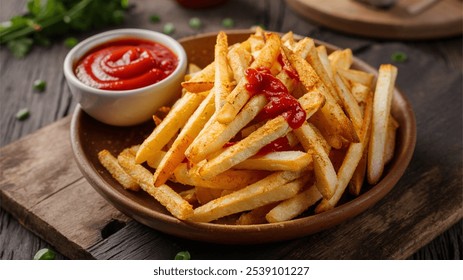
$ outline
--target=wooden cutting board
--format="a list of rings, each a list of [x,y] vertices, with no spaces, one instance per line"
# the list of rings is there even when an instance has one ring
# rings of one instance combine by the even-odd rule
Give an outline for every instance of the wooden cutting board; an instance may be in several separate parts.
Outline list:
[[[463,1],[459,0],[441,0],[418,13],[413,13],[414,7],[419,7],[423,0],[398,0],[396,5],[389,9],[380,9],[352,0],[286,0],[288,4],[293,10],[309,20],[324,26],[347,33],[375,38],[398,39],[404,40],[431,39],[461,35],[463,30]]]
[[[124,259],[172,259],[179,250],[189,250],[194,259],[405,259],[463,217],[463,207],[461,203],[461,180],[456,178],[436,188],[444,175],[437,166],[427,170],[412,165],[396,187],[378,204],[355,218],[328,230],[303,238],[291,241],[251,246],[234,246],[212,244],[186,240],[169,236],[135,222],[107,203],[85,180],[74,161],[69,138],[70,117],[67,117],[7,146],[0,149],[0,205],[18,219],[20,223],[50,243],[60,252],[69,258]]]

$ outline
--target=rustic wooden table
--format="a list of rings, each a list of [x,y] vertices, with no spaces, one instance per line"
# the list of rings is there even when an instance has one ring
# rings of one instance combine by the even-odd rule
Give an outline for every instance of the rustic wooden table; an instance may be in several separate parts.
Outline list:
[[[313,37],[346,48],[351,48],[357,56],[376,68],[382,63],[392,63],[390,56],[394,51],[404,51],[410,58],[405,62],[396,64],[399,68],[398,86],[410,100],[415,111],[418,129],[417,144],[412,162],[401,184],[405,185],[422,183],[425,188],[435,191],[450,192],[446,199],[430,199],[429,208],[423,210],[423,215],[430,216],[448,203],[457,204],[457,218],[443,224],[435,221],[436,228],[423,236],[412,247],[412,252],[398,255],[415,259],[463,259],[462,180],[462,37],[420,42],[379,41],[341,34],[312,24],[299,17],[282,1],[261,0],[257,1],[235,0],[215,8],[200,10],[189,10],[181,7],[173,0],[131,0],[136,5],[130,12],[124,26],[150,29],[161,31],[164,23],[173,22],[177,30],[172,36],[176,38],[222,29],[221,18],[230,17],[234,19],[235,28],[247,28],[260,23],[270,30],[285,32],[291,30],[295,33]],[[45,126],[72,114],[76,104],[71,96],[62,72],[62,63],[68,50],[61,40],[47,48],[36,47],[25,59],[16,59],[2,46],[0,53],[0,148]],[[23,227],[8,213],[0,208],[0,259],[31,259],[37,250],[43,247],[53,247]],[[298,248],[298,241],[253,247],[249,255],[227,254],[227,258],[270,258],[303,259],[311,256]],[[8,20],[12,16],[25,11],[25,1],[11,1],[1,0],[0,21]],[[35,93],[32,88],[32,82],[37,79],[47,80],[47,90],[43,93]],[[16,112],[24,106],[30,108],[31,118],[21,122],[15,119]],[[188,20],[195,16],[202,20],[204,26],[197,30],[188,27]],[[161,16],[161,23],[153,24],[148,20],[153,13]],[[208,254],[202,253],[201,258],[220,258],[221,253]],[[78,36],[82,39],[100,31],[95,30]],[[196,243],[191,248],[200,254],[202,245]],[[223,250],[220,246],[211,245],[206,251]],[[401,231],[396,232],[390,237],[400,239]],[[158,253],[158,257],[170,258],[168,254]],[[362,255],[346,254],[361,259]],[[138,227],[137,223],[130,223],[129,227]],[[421,221],[424,217],[416,217],[416,222]],[[106,258],[118,258],[108,254]],[[138,258],[129,254],[124,257]],[[169,251],[176,250],[174,245]],[[376,256],[371,253],[364,256]],[[59,254],[57,258],[66,258]]]

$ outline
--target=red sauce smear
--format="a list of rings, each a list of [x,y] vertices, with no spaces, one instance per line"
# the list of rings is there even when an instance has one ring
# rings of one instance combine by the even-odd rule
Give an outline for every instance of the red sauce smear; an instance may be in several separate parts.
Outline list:
[[[246,78],[248,82],[246,85],[246,89],[252,97],[257,94],[264,94],[269,102],[259,114],[256,119],[261,120],[270,119],[280,115],[282,115],[288,123],[291,128],[295,129],[300,127],[306,119],[306,113],[297,100],[293,96],[289,94],[287,89],[280,80],[271,75],[269,68],[248,68],[245,73]]]
[[[300,81],[298,73],[295,70],[290,64],[286,56],[284,56],[281,52],[278,57],[278,61],[283,68],[284,72],[285,71],[289,77],[297,81]]]
[[[129,90],[144,87],[158,82],[164,79],[174,71],[178,64],[178,60],[175,54],[169,49],[161,44],[147,40],[131,38],[124,38],[103,44],[91,50],[76,64],[75,73],[78,79],[89,86],[100,89],[111,90]]]

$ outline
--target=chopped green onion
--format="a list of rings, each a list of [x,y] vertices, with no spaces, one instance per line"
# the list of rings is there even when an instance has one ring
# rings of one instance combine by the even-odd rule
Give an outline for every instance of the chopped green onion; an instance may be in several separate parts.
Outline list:
[[[182,252],[178,252],[175,257],[175,260],[190,260],[191,258],[191,256],[189,252],[187,251],[180,251]]]
[[[43,80],[39,79],[34,81],[33,86],[34,90],[35,90],[39,92],[43,92],[45,90],[46,86],[46,82]]]
[[[189,20],[189,26],[194,29],[198,29],[201,28],[202,24],[202,23],[200,19],[196,17],[194,17]]]
[[[33,259],[36,260],[54,260],[55,258],[55,252],[47,248],[42,248],[44,249],[40,249],[35,255]]]
[[[174,33],[175,29],[175,27],[173,23],[166,23],[163,28],[163,32],[168,35]]]
[[[74,46],[78,44],[78,39],[74,37],[69,37],[65,39],[64,44],[65,46],[69,48],[73,48]]]
[[[408,57],[407,57],[406,53],[398,51],[396,52],[395,52],[391,55],[391,59],[395,62],[404,62],[406,61]]]
[[[28,117],[29,119],[30,113],[28,108],[23,108],[19,110],[16,114],[16,119],[22,121],[27,119]]]
[[[221,23],[223,27],[230,28],[234,26],[234,22],[232,18],[225,18],[221,21],[223,22]]]
[[[127,0],[121,0],[121,7],[125,9],[128,8],[129,4],[129,1]]]
[[[160,22],[160,17],[157,15],[151,15],[150,18],[151,23],[156,23]]]

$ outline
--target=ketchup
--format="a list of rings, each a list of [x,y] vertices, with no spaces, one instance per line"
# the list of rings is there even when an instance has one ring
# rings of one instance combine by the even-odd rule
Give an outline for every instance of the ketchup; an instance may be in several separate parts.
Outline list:
[[[129,90],[144,87],[158,82],[164,79],[174,71],[178,64],[178,60],[175,54],[166,47],[158,43],[146,40],[133,38],[124,38],[103,44],[91,50],[76,64],[75,73],[78,79],[89,86],[100,89],[111,90]]]
[[[269,68],[248,68],[245,73],[245,76],[248,82],[246,85],[246,89],[252,97],[257,94],[264,94],[269,102],[258,115],[257,119],[262,121],[268,119],[273,118],[279,115],[282,115],[288,123],[291,128],[295,129],[301,127],[306,118],[306,113],[297,100],[293,96],[289,94],[287,89],[281,81],[271,75]]]

